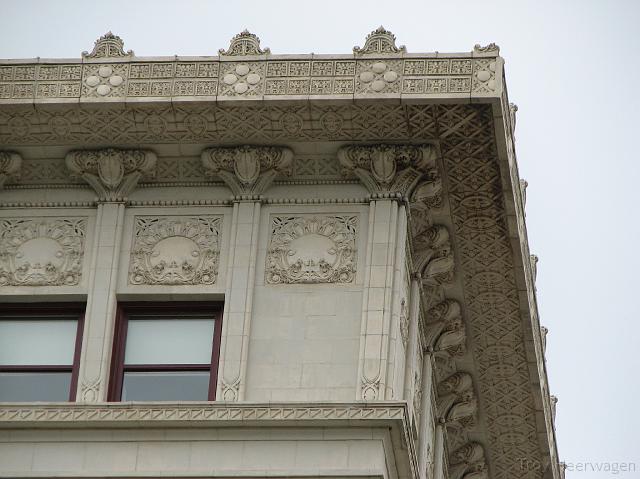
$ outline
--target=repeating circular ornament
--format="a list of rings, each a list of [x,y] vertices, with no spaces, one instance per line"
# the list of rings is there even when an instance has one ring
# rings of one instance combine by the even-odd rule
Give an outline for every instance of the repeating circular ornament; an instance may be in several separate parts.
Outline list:
[[[231,73],[227,73],[223,78],[223,82],[228,85],[233,85],[238,79],[238,78],[235,74]]]
[[[108,85],[106,85],[102,84],[104,85],[99,85],[96,90],[96,91],[100,96],[104,96],[108,95],[111,91],[111,87]]]
[[[93,87],[97,86],[100,82],[100,78],[97,76],[93,75],[88,77],[87,77],[85,81],[88,86]]]
[[[233,86],[235,92],[239,94],[245,93],[248,89],[249,88],[246,82],[240,82],[236,84]]]
[[[477,72],[477,76],[478,80],[483,81],[487,81],[490,79],[491,75],[489,71],[485,70],[480,70],[482,71]]]
[[[113,71],[112,67],[108,66],[101,66],[98,71],[98,75],[103,78],[106,78],[112,75]]]
[[[245,64],[241,64],[236,66],[235,71],[238,75],[243,76],[247,74],[250,70],[249,66]]]
[[[250,74],[246,76],[248,77],[246,79],[249,84],[254,85],[260,82],[260,75],[253,73]]]

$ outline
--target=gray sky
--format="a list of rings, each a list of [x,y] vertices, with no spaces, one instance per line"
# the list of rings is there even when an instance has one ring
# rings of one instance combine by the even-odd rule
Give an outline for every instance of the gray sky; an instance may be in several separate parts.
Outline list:
[[[125,49],[133,49],[137,55],[214,55],[245,27],[257,34],[273,53],[350,53],[353,45],[363,45],[366,34],[383,23],[410,52],[469,51],[477,43],[497,42],[505,59],[510,100],[519,106],[516,135],[520,173],[528,182],[527,219],[531,250],[540,257],[537,284],[542,323],[549,328],[547,359],[552,393],[558,396],[557,432],[561,459],[574,465],[567,473],[567,479],[640,477],[640,449],[636,436],[640,421],[635,412],[640,396],[640,358],[636,346],[640,331],[634,304],[640,267],[635,240],[639,237],[637,192],[640,179],[636,145],[640,135],[637,119],[640,109],[636,82],[640,81],[640,2],[632,0],[518,1],[438,1],[356,2],[325,0],[318,2],[290,1],[111,1],[105,2],[69,1],[0,0],[0,58],[79,57],[81,50],[91,50],[94,40],[110,29],[125,40]],[[604,467],[615,462],[635,463],[636,473],[579,472],[577,468]]]

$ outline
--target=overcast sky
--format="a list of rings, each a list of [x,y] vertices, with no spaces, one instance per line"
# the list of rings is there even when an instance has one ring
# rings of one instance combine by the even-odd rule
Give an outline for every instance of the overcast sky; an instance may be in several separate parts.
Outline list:
[[[214,55],[245,27],[257,34],[273,53],[350,53],[353,45],[363,45],[366,34],[383,23],[410,52],[447,52],[470,51],[475,43],[497,42],[505,59],[510,100],[519,105],[516,144],[521,175],[528,180],[527,219],[531,250],[540,257],[537,284],[542,323],[549,328],[547,359],[552,394],[558,395],[557,434],[561,459],[574,466],[567,473],[567,479],[640,477],[640,446],[637,438],[640,422],[636,410],[640,400],[640,363],[637,344],[640,330],[635,305],[639,283],[637,194],[640,177],[638,162],[640,58],[640,0],[518,1],[344,1],[159,1],[64,1],[0,0],[0,58],[79,57],[81,50],[91,50],[95,39],[109,30],[123,38],[126,49],[133,49],[138,56],[163,55]],[[636,473],[589,473],[576,470],[620,462],[635,463]]]

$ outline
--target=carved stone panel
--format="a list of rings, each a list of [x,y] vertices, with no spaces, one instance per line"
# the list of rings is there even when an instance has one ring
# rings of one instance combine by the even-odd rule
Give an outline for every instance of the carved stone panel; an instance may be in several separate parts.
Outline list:
[[[8,218],[0,219],[0,286],[74,286],[79,284],[81,278],[87,222],[87,218]]]
[[[134,220],[133,244],[130,258],[129,283],[135,285],[189,285],[214,284],[217,280],[219,260],[219,239],[222,222],[222,216],[137,216]]]
[[[312,283],[354,283],[357,260],[356,238],[358,233],[358,215],[320,215],[314,216],[298,215],[296,216],[272,216],[271,227],[271,238],[266,261],[265,282],[271,284]]]

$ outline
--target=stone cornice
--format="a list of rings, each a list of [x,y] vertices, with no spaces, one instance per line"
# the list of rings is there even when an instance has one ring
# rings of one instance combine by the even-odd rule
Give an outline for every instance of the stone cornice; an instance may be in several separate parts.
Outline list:
[[[80,59],[0,60],[0,104],[41,103],[96,103],[186,101],[288,100],[339,99],[345,100],[382,98],[415,101],[430,101],[441,99],[499,98],[502,90],[502,61],[497,50],[445,54],[439,53],[409,54],[388,44],[387,33],[376,35],[376,40],[354,54],[332,55],[272,55],[266,50],[261,50],[253,35],[247,33],[236,46],[237,53],[224,52],[218,57],[134,57],[132,52],[124,53],[119,37],[113,36],[96,41],[96,50]]]

